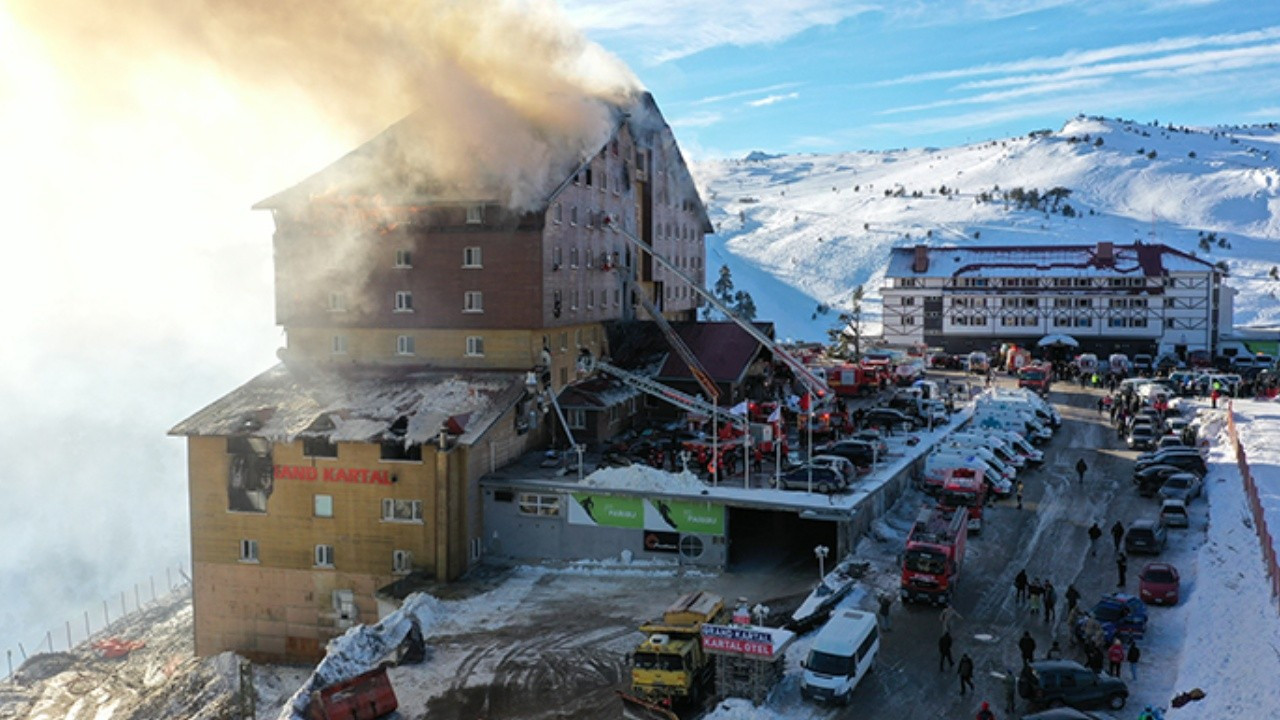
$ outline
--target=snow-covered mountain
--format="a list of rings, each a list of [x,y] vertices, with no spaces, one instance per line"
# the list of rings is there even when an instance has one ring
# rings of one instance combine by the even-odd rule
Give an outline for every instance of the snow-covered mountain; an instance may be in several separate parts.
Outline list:
[[[849,307],[853,289],[862,284],[868,299],[863,309],[878,315],[879,292],[890,247],[915,244],[1036,245],[1147,242],[1164,243],[1229,268],[1229,283],[1240,291],[1236,301],[1236,325],[1280,323],[1280,280],[1269,275],[1280,262],[1280,125],[1192,128],[1081,116],[1068,121],[1060,131],[1038,130],[1025,136],[956,147],[813,155],[771,155],[756,151],[741,159],[698,163],[694,170],[718,232],[708,238],[708,282],[713,282],[721,265],[729,266],[736,287],[752,293],[760,319],[775,321],[780,337],[823,341],[841,309]]]

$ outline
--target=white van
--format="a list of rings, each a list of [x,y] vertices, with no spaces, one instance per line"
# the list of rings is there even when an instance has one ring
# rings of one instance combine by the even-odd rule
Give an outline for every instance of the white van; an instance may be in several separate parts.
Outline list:
[[[981,397],[975,407],[980,410],[990,408],[1014,411],[1025,415],[1039,428],[1047,429],[1051,432],[1054,425],[1054,416],[1043,408],[1022,398],[1003,396],[998,396],[994,398]]]
[[[1056,428],[1061,425],[1061,418],[1056,408],[1037,393],[1029,389],[1023,388],[1016,389],[1006,388],[996,388],[991,397],[1002,399],[1016,399],[1029,403],[1040,417],[1046,422]]]
[[[815,701],[849,703],[852,692],[860,681],[871,669],[876,659],[880,646],[879,631],[874,613],[839,608],[818,632],[810,648],[808,656],[801,664],[803,671],[800,685],[802,697]]]
[[[990,448],[976,443],[957,439],[945,439],[936,447],[935,451],[940,452],[970,453],[982,459],[1001,477],[1011,480],[1016,479],[1017,469],[997,456]]]
[[[1022,468],[1026,463],[1026,459],[1012,447],[1007,439],[1001,435],[994,433],[962,432],[956,432],[947,437],[953,442],[968,443],[985,447],[993,452],[1001,461],[1018,469]]]
[[[984,427],[993,425],[1003,429],[1015,431],[1031,442],[1036,443],[1042,443],[1052,438],[1052,431],[1047,428],[1032,414],[1023,409],[1012,407],[1000,407],[989,405],[976,409],[971,422],[976,426]]]
[[[1009,467],[990,457],[990,452],[984,449],[964,449],[953,446],[939,446],[926,457],[924,472],[924,489],[928,492],[940,491],[944,483],[949,470],[961,468],[980,470],[984,478],[994,495],[1005,497],[1011,493],[1014,486],[1012,474],[1004,474]],[[983,457],[982,452],[988,456]]]
[[[994,429],[990,431],[1003,437],[1009,443],[1013,450],[1023,456],[1029,464],[1041,464],[1044,460],[1044,453],[1033,447],[1021,434],[1008,430],[998,429]]]

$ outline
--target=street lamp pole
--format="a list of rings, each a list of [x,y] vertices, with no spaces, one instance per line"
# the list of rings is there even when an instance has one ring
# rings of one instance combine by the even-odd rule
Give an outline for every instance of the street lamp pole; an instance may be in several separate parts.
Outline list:
[[[824,545],[819,545],[814,548],[814,552],[819,564],[819,576],[821,582],[825,577],[825,559],[829,553],[829,548]]]

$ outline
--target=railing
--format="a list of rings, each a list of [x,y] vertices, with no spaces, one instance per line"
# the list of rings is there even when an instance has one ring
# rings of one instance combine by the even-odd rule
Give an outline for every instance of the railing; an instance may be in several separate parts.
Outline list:
[[[112,626],[156,605],[172,594],[190,585],[190,578],[180,564],[175,568],[165,568],[164,577],[165,585],[158,590],[155,576],[150,576],[146,584],[134,583],[131,594],[127,590],[101,600],[101,624],[98,623],[98,607],[84,610],[83,617],[66,621],[55,629],[49,629],[30,646],[18,641],[18,656],[12,648],[5,650],[6,662],[4,681],[12,681],[16,668],[33,656],[55,652],[55,642],[69,652],[78,644],[94,639],[95,635],[104,635],[110,632]]]
[[[1271,586],[1273,600],[1280,599],[1280,565],[1277,561],[1277,555],[1272,536],[1267,524],[1264,510],[1257,487],[1249,467],[1245,450],[1240,440],[1234,420],[1233,402],[1228,400],[1227,411],[1227,424],[1230,441],[1234,450],[1240,474],[1242,478],[1252,517],[1254,529],[1260,543],[1264,564]]]

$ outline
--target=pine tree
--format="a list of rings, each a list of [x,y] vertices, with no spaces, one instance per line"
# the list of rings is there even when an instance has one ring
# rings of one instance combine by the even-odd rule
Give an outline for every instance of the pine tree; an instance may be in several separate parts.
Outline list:
[[[856,361],[861,358],[862,311],[861,304],[864,294],[863,286],[859,285],[853,292],[851,310],[839,314],[839,324],[827,332],[832,344],[833,353],[838,356],[847,357]],[[851,355],[849,346],[851,341],[853,346]]]
[[[733,312],[738,318],[749,322],[754,320],[756,316],[757,310],[756,306],[750,294],[744,291],[737,291],[734,296],[734,303],[732,307]]]
[[[722,265],[719,272],[719,276],[713,288],[713,291],[717,299],[725,305],[732,305],[734,286],[731,276],[731,272],[727,265]]]

